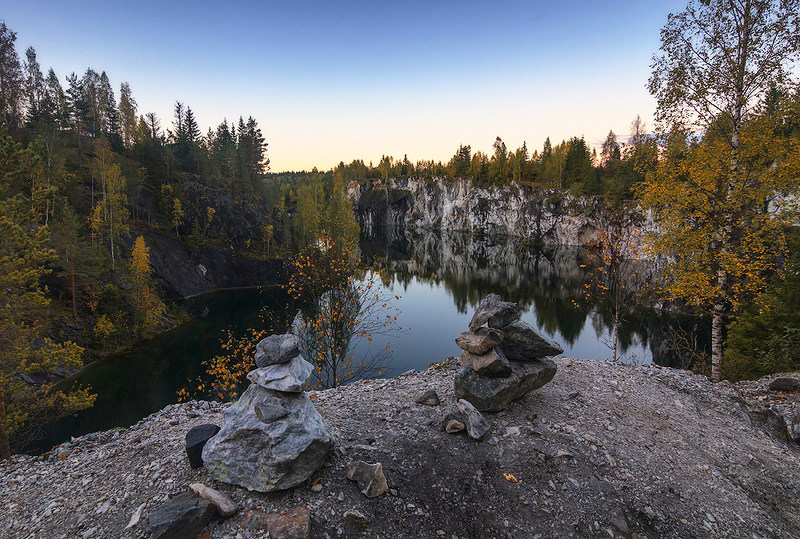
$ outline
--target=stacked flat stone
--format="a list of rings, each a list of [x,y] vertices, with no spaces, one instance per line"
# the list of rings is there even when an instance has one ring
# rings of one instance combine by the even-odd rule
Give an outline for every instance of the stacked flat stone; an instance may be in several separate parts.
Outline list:
[[[469,325],[469,330],[458,335],[455,342],[462,350],[462,368],[455,377],[455,395],[457,399],[464,399],[481,411],[499,411],[504,409],[512,402],[530,391],[543,386],[554,377],[557,367],[551,357],[563,353],[563,349],[557,344],[538,335],[531,326],[521,320],[518,304],[504,301],[496,294],[489,294],[479,305]]]
[[[247,375],[251,384],[238,400],[224,413],[225,423],[220,432],[206,443],[202,453],[204,465],[215,479],[244,487],[252,491],[268,492],[290,488],[303,482],[321,467],[335,445],[328,425],[319,414],[302,388],[312,373],[314,367],[300,355],[298,338],[292,334],[268,336],[257,344],[255,358],[256,368]]]

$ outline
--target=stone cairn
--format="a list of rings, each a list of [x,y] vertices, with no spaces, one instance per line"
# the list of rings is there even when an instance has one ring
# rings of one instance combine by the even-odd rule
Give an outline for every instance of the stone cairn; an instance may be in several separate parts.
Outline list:
[[[520,310],[516,303],[502,301],[497,294],[489,294],[479,305],[469,324],[469,330],[458,335],[455,342],[462,350],[462,368],[455,377],[455,399],[464,399],[481,411],[493,412],[503,410],[512,402],[532,390],[542,387],[554,377],[557,367],[551,357],[563,353],[563,349],[557,344],[538,335],[531,326],[520,320]]]
[[[207,442],[202,451],[203,464],[215,479],[261,492],[267,492],[291,488],[303,482],[321,467],[335,445],[328,425],[319,414],[302,388],[312,373],[314,367],[300,355],[298,337],[292,334],[268,336],[257,344],[255,358],[256,368],[247,375],[251,384],[238,400],[224,413],[225,423],[219,432]]]

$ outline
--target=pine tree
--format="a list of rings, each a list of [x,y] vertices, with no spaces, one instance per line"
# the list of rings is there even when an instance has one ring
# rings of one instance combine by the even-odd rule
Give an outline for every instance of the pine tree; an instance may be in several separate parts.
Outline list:
[[[115,95],[112,87],[105,71],[100,74],[98,90],[99,111],[101,131],[109,140],[116,149],[121,149],[120,122]]]
[[[246,126],[249,149],[249,156],[247,165],[253,184],[263,174],[269,170],[269,160],[266,153],[267,149],[267,144],[261,130],[254,118],[249,117]]]
[[[499,136],[497,136],[492,146],[493,152],[489,167],[489,174],[492,181],[499,184],[506,182],[509,176],[508,157],[508,152],[505,144]]]
[[[591,154],[583,138],[573,137],[568,143],[566,156],[564,164],[564,187],[569,187],[577,193],[591,193],[597,191],[596,174],[592,162]]]
[[[80,79],[77,76],[73,71],[66,79],[67,81],[66,100],[69,116],[70,125],[78,141],[78,148],[79,158],[82,153],[82,138],[87,129],[88,104],[85,98]]]
[[[81,366],[82,349],[70,341],[58,344],[47,338],[48,299],[39,284],[55,254],[47,245],[49,241],[47,228],[38,224],[28,201],[19,195],[0,200],[0,255],[0,288],[4,291],[0,305],[0,458],[10,458],[14,439],[20,445],[28,440],[32,429],[43,423],[69,414],[92,405],[95,397],[86,389],[78,389],[67,393],[56,389],[51,382],[36,386],[27,383],[22,376],[31,373],[52,372],[59,369],[73,370]]]
[[[187,107],[185,115],[184,128],[184,136],[186,141],[190,144],[194,144],[198,142],[201,137],[198,125],[194,117],[194,115],[190,107]]]
[[[233,183],[236,178],[237,162],[237,143],[234,135],[231,131],[225,119],[217,128],[210,145],[210,158],[212,166],[218,177],[221,180],[229,182],[228,185],[232,187]]]
[[[465,177],[467,175],[470,165],[472,156],[471,155],[471,147],[468,145],[460,145],[456,153],[451,159],[448,165],[449,173],[452,177],[457,178]]]
[[[612,129],[608,134],[607,137],[602,146],[601,157],[601,162],[602,166],[608,169],[621,159],[621,154],[620,147],[617,141],[617,138]]]
[[[157,115],[153,112],[149,112],[144,115],[145,121],[149,131],[149,135],[152,140],[157,140],[161,138],[161,125]]]
[[[80,82],[80,93],[86,108],[78,111],[84,115],[82,119],[84,124],[87,128],[88,134],[94,137],[99,136],[103,129],[103,122],[100,89],[100,75],[92,69],[88,68]]]

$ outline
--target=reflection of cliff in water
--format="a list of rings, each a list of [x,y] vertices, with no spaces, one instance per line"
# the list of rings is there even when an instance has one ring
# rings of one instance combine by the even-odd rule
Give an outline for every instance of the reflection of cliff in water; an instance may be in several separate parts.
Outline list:
[[[472,237],[459,233],[439,235],[435,233],[413,234],[394,227],[385,227],[369,237],[362,237],[361,252],[365,262],[382,267],[404,287],[414,279],[445,287],[460,313],[470,313],[487,294],[496,293],[505,299],[516,302],[526,311],[535,311],[539,326],[551,336],[558,332],[570,346],[575,343],[589,319],[600,340],[610,340],[613,320],[602,315],[593,304],[584,300],[584,292],[589,273],[587,252],[581,247],[534,247],[517,238],[502,236]],[[619,327],[619,340],[622,354],[634,343],[651,350],[655,364],[684,367],[687,359],[678,357],[669,350],[671,328],[679,327],[687,331],[706,330],[705,325],[694,318],[643,308],[624,318]],[[650,270],[645,266],[637,274],[642,276],[641,281],[630,286],[643,286]]]

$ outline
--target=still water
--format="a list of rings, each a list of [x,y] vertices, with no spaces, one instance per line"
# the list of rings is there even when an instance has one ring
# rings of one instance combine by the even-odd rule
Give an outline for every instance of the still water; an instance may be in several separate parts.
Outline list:
[[[455,335],[465,330],[477,303],[490,292],[498,293],[503,299],[521,304],[523,319],[563,346],[565,357],[611,359],[611,327],[595,306],[582,298],[587,277],[586,254],[581,249],[565,248],[535,249],[507,238],[483,238],[400,235],[361,243],[364,262],[382,269],[387,277],[387,292],[400,296],[398,321],[403,331],[375,337],[370,345],[379,349],[388,344],[393,350],[391,363],[382,375],[391,377],[411,369],[423,369],[431,363],[461,353],[454,343]],[[80,373],[75,383],[91,386],[98,395],[95,407],[48,426],[43,440],[30,447],[31,451],[44,450],[73,436],[120,426],[127,426],[175,401],[177,392],[204,375],[203,362],[221,353],[220,342],[228,328],[241,335],[247,328],[268,326],[271,331],[284,332],[299,308],[280,287],[218,291],[180,301],[193,320],[132,350],[90,366]],[[626,318],[620,326],[620,354],[622,361],[682,366],[683,360],[669,349],[669,331],[678,327],[690,332],[707,334],[703,321],[642,308]]]

